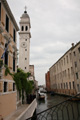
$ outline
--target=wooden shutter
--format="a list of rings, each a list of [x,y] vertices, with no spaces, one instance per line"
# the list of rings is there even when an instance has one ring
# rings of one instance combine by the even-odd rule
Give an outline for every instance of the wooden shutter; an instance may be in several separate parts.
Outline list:
[[[3,7],[1,7],[1,21],[4,27],[5,23],[5,11]]]
[[[4,91],[3,90],[3,82],[0,82],[0,92]]]
[[[13,59],[9,54],[9,68],[11,68],[12,70]]]
[[[12,83],[9,83],[9,91],[12,91]]]
[[[9,29],[10,33],[9,31],[11,37],[13,37],[13,26],[10,20],[9,27],[10,31]]]
[[[13,50],[10,44],[9,46],[9,50],[12,54],[13,52]]]

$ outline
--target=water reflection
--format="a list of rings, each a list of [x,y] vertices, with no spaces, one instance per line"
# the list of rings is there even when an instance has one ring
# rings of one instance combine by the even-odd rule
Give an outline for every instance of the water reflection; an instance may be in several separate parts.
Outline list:
[[[67,99],[69,97],[64,97],[56,95],[54,96],[49,95],[51,94],[45,94],[45,100],[37,100],[38,105],[37,108],[37,113],[38,113],[51,107]]]

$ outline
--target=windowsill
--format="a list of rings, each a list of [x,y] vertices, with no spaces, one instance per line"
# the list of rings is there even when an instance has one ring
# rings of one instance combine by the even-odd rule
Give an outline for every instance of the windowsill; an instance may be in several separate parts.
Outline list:
[[[2,95],[12,94],[18,92],[16,91],[13,91],[9,92],[4,92],[0,93],[0,97]]]

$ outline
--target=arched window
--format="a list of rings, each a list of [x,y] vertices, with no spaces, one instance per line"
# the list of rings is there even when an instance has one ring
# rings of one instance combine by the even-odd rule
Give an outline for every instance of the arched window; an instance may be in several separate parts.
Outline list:
[[[25,28],[26,32],[28,30],[28,26],[26,26]]]
[[[24,26],[22,26],[21,30],[24,31]]]

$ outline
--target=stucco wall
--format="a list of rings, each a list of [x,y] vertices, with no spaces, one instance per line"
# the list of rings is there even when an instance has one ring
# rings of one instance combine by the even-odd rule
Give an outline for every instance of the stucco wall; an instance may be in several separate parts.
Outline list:
[[[1,114],[3,118],[4,118],[10,114],[11,113],[15,111],[16,109],[16,92],[15,92],[8,94],[4,94],[0,96],[0,116]]]

